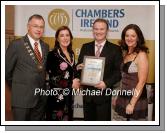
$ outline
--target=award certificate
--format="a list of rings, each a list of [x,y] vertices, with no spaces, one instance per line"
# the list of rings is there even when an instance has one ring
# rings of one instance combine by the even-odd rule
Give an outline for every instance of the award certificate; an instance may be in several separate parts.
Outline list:
[[[101,57],[89,56],[84,56],[84,62],[83,60],[84,66],[84,67],[82,71],[81,78],[81,84],[86,85],[93,86],[100,82],[102,80],[103,80],[104,67],[105,63],[105,57]]]

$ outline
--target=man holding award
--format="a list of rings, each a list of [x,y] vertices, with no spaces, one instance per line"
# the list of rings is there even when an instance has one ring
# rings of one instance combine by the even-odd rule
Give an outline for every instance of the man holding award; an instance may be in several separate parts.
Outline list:
[[[46,102],[46,98],[45,96],[35,95],[35,90],[36,88],[45,89],[45,68],[47,56],[49,48],[47,44],[40,40],[44,32],[44,28],[45,22],[42,16],[37,14],[34,14],[29,18],[27,26],[28,33],[23,37],[19,39],[13,41],[9,46],[6,52],[5,69],[5,79],[7,84],[11,89],[11,105],[13,116],[13,120],[20,121],[26,121],[33,120],[37,121],[42,119],[43,121]]]
[[[78,69],[80,73],[81,85],[83,85],[83,89],[93,91],[99,91],[99,89],[103,91],[101,95],[84,95],[83,98],[84,116],[84,120],[89,121],[110,121],[111,119],[111,95],[106,95],[106,90],[111,89],[113,85],[121,79],[120,66],[122,59],[121,51],[120,47],[112,43],[111,43],[106,39],[107,33],[109,29],[108,23],[106,20],[102,19],[99,18],[94,21],[93,26],[93,35],[95,40],[92,42],[87,43],[82,46],[78,60],[78,62],[77,69]]]

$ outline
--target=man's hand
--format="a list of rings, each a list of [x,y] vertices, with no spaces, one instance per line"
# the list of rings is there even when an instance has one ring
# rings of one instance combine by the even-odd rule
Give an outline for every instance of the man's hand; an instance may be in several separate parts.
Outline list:
[[[76,78],[74,79],[73,80],[72,88],[77,89],[81,88],[80,87],[80,79]]]
[[[105,85],[104,81],[101,81],[93,87],[100,89],[105,89],[106,87],[106,83]]]
[[[84,66],[82,62],[81,64],[78,64],[76,68],[78,69],[76,70],[82,70]]]

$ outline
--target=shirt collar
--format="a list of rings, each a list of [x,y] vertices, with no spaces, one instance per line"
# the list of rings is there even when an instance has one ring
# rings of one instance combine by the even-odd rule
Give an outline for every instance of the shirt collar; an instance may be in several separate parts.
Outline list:
[[[31,36],[27,34],[28,37],[31,44],[31,46],[32,44],[33,46],[36,41],[39,45],[40,44],[39,40],[37,41],[34,40]]]
[[[105,45],[106,41],[105,39],[103,42],[99,44],[99,42],[98,44],[96,40],[95,43],[95,47],[97,45],[101,45],[103,47]]]

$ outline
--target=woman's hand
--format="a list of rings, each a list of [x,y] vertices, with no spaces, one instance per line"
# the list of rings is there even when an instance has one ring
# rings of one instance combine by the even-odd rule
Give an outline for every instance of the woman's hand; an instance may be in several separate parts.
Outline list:
[[[130,114],[128,115],[133,114],[134,108],[134,106],[133,105],[129,103],[126,107],[126,114]]]

